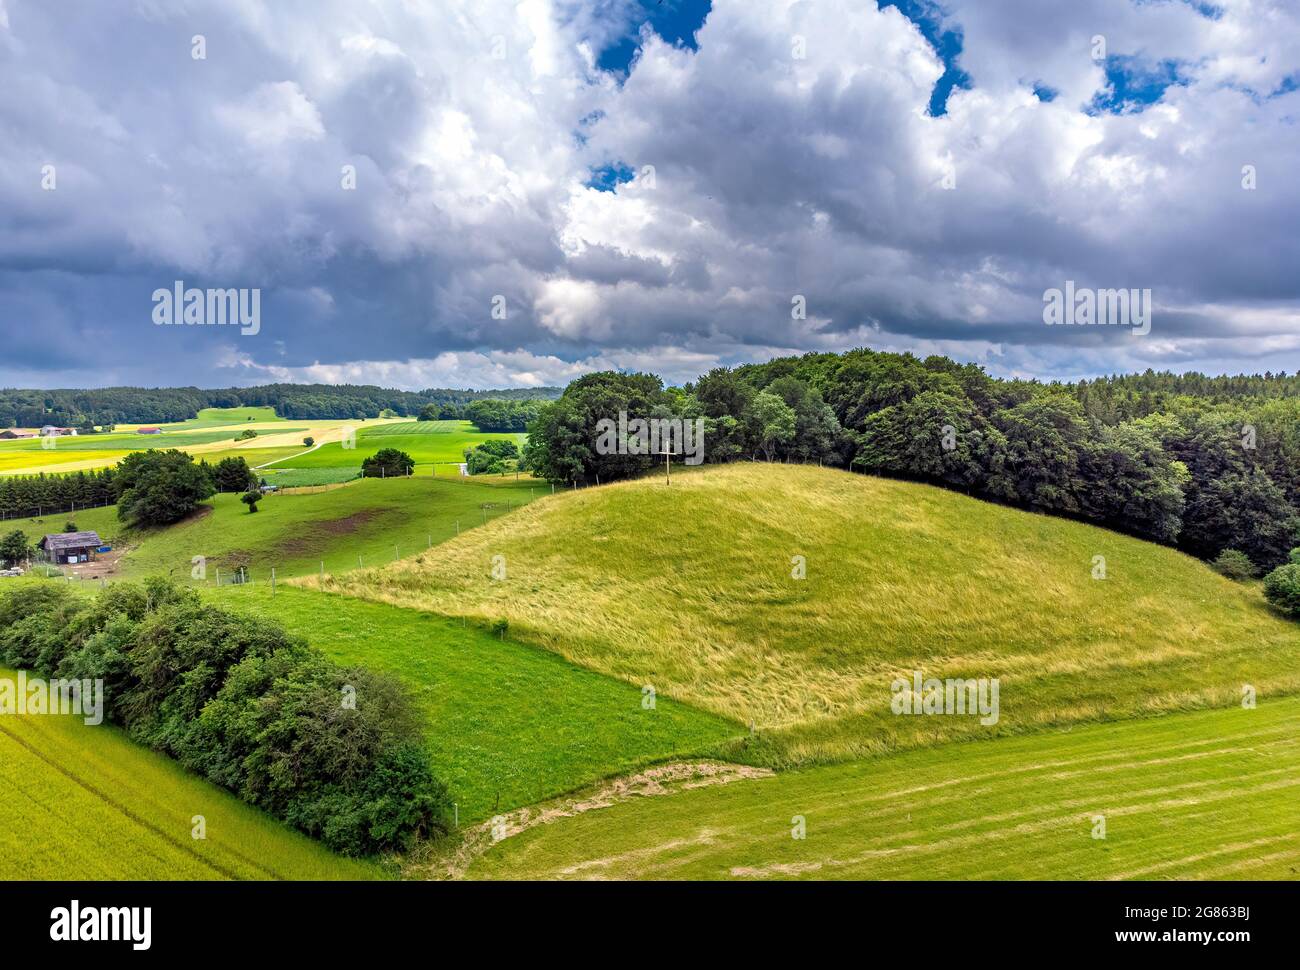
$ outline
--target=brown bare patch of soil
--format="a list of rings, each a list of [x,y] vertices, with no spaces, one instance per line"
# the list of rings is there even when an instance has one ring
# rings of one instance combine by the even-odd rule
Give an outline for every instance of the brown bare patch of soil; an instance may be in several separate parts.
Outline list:
[[[385,514],[383,509],[367,509],[356,512],[344,518],[313,523],[313,529],[325,532],[332,535],[347,535],[353,533],[363,526]]]

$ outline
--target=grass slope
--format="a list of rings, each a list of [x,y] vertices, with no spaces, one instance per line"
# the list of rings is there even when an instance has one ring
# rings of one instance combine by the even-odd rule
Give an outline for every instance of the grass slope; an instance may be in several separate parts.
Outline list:
[[[1233,584],[1181,553],[1084,524],[1008,509],[936,488],[808,467],[743,464],[683,475],[670,487],[650,478],[546,498],[512,517],[391,567],[326,580],[327,589],[473,619],[508,618],[513,636],[555,651],[577,663],[759,728],[732,757],[777,766],[855,757],[954,738],[1013,733],[1061,724],[1237,702],[1243,683],[1268,696],[1300,690],[1300,628],[1271,615],[1255,587]],[[891,682],[918,669],[927,677],[1000,678],[1001,720],[987,728],[975,717],[902,717],[891,714]],[[495,582],[489,573],[492,554],[507,555],[508,580]],[[1108,579],[1092,579],[1094,556],[1105,556]],[[807,578],[792,579],[792,558],[806,557]]]
[[[641,689],[575,666],[552,654],[496,637],[481,628],[425,613],[292,587],[280,587],[273,597],[266,585],[212,589],[211,598],[227,607],[271,616],[341,663],[363,665],[400,674],[416,687],[429,722],[430,749],[435,772],[449,787],[457,803],[462,824],[554,796],[614,774],[630,771],[652,762],[699,753],[740,732],[739,725],[661,698],[652,709],[643,708]]]
[[[470,878],[554,879],[1300,879],[1300,832],[1295,821],[1300,782],[1300,698],[1285,698],[1248,710],[1207,711],[904,753],[871,761],[811,769],[655,798],[640,798],[528,830],[491,848],[468,872]],[[794,816],[805,818],[806,838],[792,838]],[[1105,817],[1105,839],[1092,838],[1097,814]]]
[[[0,801],[0,880],[337,879],[371,879],[385,876],[379,865],[345,859],[181,768],[169,759],[132,743],[121,731],[105,726],[87,727],[78,716],[0,716],[0,786],[6,794]],[[205,817],[206,839],[192,838],[193,816]],[[13,678],[11,671],[0,670],[0,677]]]
[[[363,564],[391,562],[396,555],[407,556],[491,520],[545,492],[540,482],[450,480],[427,477],[393,480],[367,479],[333,489],[307,493],[269,494],[251,515],[235,494],[214,495],[198,514],[173,526],[156,529],[127,529],[117,518],[116,506],[27,519],[11,519],[0,522],[0,534],[22,529],[32,542],[47,533],[62,532],[66,522],[72,519],[81,530],[95,530],[108,543],[127,551],[112,575],[129,579],[157,573],[188,581],[195,555],[207,558],[208,582],[214,581],[219,568],[225,578],[238,566],[246,566],[255,582],[267,581],[274,566],[280,579],[318,572],[323,559],[327,572],[343,572]]]

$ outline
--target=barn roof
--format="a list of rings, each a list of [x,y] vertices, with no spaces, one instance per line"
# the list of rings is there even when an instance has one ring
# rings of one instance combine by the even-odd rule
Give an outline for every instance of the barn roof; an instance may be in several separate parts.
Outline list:
[[[95,531],[83,531],[71,533],[49,534],[44,537],[38,545],[47,550],[56,552],[102,545],[101,539]]]

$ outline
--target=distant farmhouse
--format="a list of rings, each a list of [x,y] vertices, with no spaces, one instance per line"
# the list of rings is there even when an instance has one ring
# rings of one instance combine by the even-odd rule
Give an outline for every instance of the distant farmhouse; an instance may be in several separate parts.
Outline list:
[[[93,531],[48,534],[38,542],[37,547],[42,551],[49,562],[60,564],[87,562],[93,560],[97,549],[103,544],[97,533]]]
[[[162,432],[161,428],[157,427],[139,427],[136,432],[138,434],[161,434]]]
[[[72,436],[76,436],[79,432],[74,428],[59,427],[51,425],[47,425],[42,427],[40,434],[43,437]]]
[[[16,429],[5,429],[0,432],[0,439],[8,440],[34,438],[37,436],[36,432]]]

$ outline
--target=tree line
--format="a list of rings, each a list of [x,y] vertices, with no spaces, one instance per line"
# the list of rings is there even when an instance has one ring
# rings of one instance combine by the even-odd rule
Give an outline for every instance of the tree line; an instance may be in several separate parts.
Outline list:
[[[216,492],[244,491],[257,486],[260,481],[243,457],[228,457],[211,466],[205,461],[196,462],[184,452],[150,450],[131,453],[114,467],[73,473],[0,477],[0,519],[23,518],[119,503],[125,493],[137,487],[143,473],[149,489],[157,493],[145,501],[133,494],[131,501],[141,503],[143,524],[167,524],[174,520],[162,509],[173,503],[184,510],[181,516],[193,510],[191,499],[197,495],[200,500]]]
[[[1229,549],[1241,550],[1260,570],[1281,565],[1300,537],[1300,379],[1283,375],[1234,378],[1145,374],[1069,384],[993,379],[977,365],[862,349],[840,354],[811,354],[733,368],[717,368],[682,387],[665,387],[655,375],[605,372],[576,379],[556,401],[541,405],[523,456],[526,467],[558,484],[606,482],[642,473],[663,459],[632,453],[599,454],[597,422],[619,416],[704,418],[705,460],[716,463],[743,460],[810,462],[933,483],[1010,505],[1095,522],[1210,559]]]
[[[476,391],[438,388],[414,392],[363,385],[273,384],[252,387],[218,389],[121,387],[79,390],[0,389],[0,427],[39,427],[49,424],[87,429],[118,424],[169,423],[192,419],[203,408],[274,407],[278,415],[289,420],[324,419],[361,419],[373,417],[388,409],[401,416],[417,416],[427,404],[461,407],[486,398],[513,401],[555,398],[561,389],[549,387]]]
[[[498,398],[488,398],[465,403],[449,402],[427,405],[419,412],[419,421],[446,420],[470,420],[480,431],[496,433],[523,433],[540,412],[543,401],[539,399],[513,400]]]

